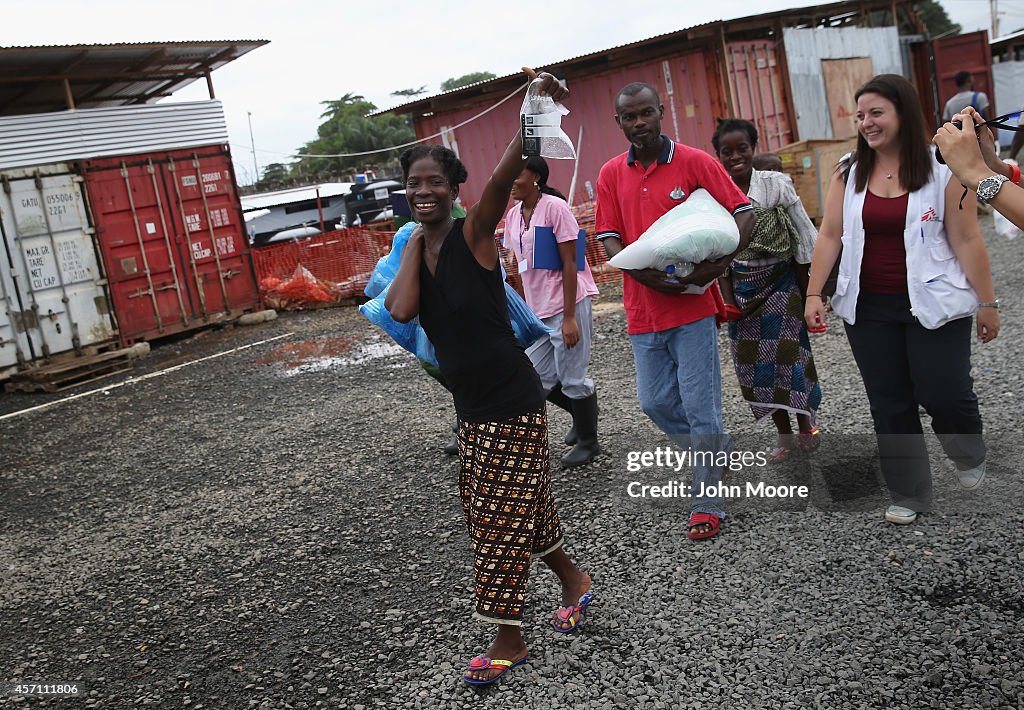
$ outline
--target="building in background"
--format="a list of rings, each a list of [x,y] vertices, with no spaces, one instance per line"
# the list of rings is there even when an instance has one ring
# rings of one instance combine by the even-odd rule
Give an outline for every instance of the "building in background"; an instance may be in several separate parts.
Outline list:
[[[214,97],[211,72],[267,42],[258,40],[0,48],[0,275],[0,377],[22,389],[58,389],[112,373],[121,362],[116,348],[210,325],[258,308],[260,303],[231,160],[223,108]],[[196,80],[206,80],[210,100],[159,104],[155,103]]]
[[[665,108],[662,130],[675,140],[711,151],[711,138],[718,119],[735,116],[753,120],[761,135],[760,150],[772,151],[799,140],[836,140],[855,136],[853,92],[872,75],[888,72],[903,74],[930,93],[932,75],[916,67],[914,45],[926,42],[926,33],[909,0],[866,0],[828,4],[704,24],[540,67],[566,80],[571,90],[570,113],[562,119],[562,128],[578,147],[578,161],[551,161],[551,182],[578,203],[593,199],[598,171],[605,161],[627,148],[614,117],[613,98],[622,85],[638,80],[659,88]],[[518,73],[412,101],[385,111],[411,115],[418,138],[452,147],[466,165],[470,176],[460,195],[470,204],[478,200],[483,186],[517,126],[524,77]]]
[[[338,222],[343,219],[346,213],[345,197],[355,184],[347,182],[334,182],[241,196],[242,209],[245,216],[247,230],[251,243],[257,246],[272,242],[279,233],[304,228],[309,229],[308,235],[333,230]]]

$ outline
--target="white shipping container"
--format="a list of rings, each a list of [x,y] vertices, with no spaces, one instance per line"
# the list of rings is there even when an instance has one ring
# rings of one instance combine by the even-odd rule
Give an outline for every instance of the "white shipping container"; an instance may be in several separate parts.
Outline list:
[[[3,249],[0,258],[0,374],[13,366],[22,367],[70,350],[81,354],[86,346],[103,344],[115,337],[104,277],[96,254],[82,189],[83,180],[64,163],[41,168],[0,171],[0,228]]]

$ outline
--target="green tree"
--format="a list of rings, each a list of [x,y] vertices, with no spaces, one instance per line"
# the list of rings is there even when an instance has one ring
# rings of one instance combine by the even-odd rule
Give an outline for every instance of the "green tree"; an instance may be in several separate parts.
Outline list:
[[[411,98],[426,93],[426,85],[415,88],[402,89],[391,92],[391,96]]]
[[[496,78],[496,74],[486,71],[475,72],[464,75],[460,77],[447,79],[440,84],[440,91],[448,91],[475,83]]]
[[[279,182],[288,178],[289,172],[287,165],[280,163],[269,163],[264,169],[260,182]]]
[[[259,180],[255,183],[254,188],[259,191],[279,188],[289,180],[290,174],[289,167],[281,163],[270,163],[264,167],[262,175]]]
[[[948,36],[960,34],[962,29],[961,25],[952,22],[946,11],[938,1],[929,1],[917,3],[914,7],[920,19],[926,26],[929,36],[933,37]]]
[[[317,138],[306,143],[298,152],[302,155],[333,155],[368,152],[415,141],[415,133],[407,117],[390,114],[368,117],[377,107],[360,95],[348,93],[339,99],[320,102],[326,108],[320,117],[325,120],[318,126]],[[298,177],[322,179],[338,177],[349,173],[387,165],[396,159],[401,150],[351,157],[318,157],[302,158],[293,165],[292,175]]]

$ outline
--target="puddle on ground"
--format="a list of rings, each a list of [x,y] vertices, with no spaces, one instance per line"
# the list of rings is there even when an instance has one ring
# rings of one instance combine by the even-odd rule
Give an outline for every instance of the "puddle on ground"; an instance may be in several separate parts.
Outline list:
[[[376,341],[362,342],[364,339],[354,336],[317,338],[304,341],[286,343],[279,345],[266,355],[256,360],[257,364],[270,365],[280,365],[283,376],[291,376],[304,373],[317,372],[361,364],[373,360],[391,357],[407,352],[395,343]]]

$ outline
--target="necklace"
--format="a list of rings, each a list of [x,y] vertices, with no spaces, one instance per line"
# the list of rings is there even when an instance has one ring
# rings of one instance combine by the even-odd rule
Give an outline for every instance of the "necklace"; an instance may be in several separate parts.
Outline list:
[[[888,174],[886,174],[886,179],[892,179],[892,174],[890,173]]]

